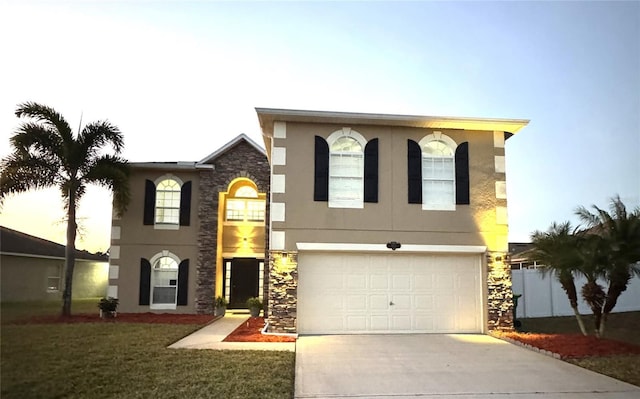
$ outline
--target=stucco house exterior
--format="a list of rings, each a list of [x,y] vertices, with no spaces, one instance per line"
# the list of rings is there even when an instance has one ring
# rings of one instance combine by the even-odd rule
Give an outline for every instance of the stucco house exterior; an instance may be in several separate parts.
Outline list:
[[[377,333],[478,333],[512,327],[512,298],[507,236],[508,232],[505,157],[505,141],[528,124],[526,120],[435,117],[290,110],[257,108],[257,112],[271,168],[268,316],[269,331],[308,334]]]
[[[38,301],[57,300],[61,299],[64,281],[65,246],[60,244],[5,227],[0,225],[0,272],[1,290],[0,301],[5,302]],[[87,298],[104,296],[106,292],[108,279],[108,261],[106,256],[77,250],[73,281],[73,298]]]
[[[230,303],[229,308],[245,308],[245,300],[250,297],[265,298],[267,271],[265,265],[267,239],[265,228],[268,217],[266,202],[269,192],[269,167],[264,149],[245,135],[239,135],[221,148],[197,162],[155,162],[131,163],[131,200],[127,212],[112,221],[108,295],[119,298],[119,312],[214,313],[214,297],[225,296]]]
[[[527,120],[371,114],[256,108],[264,142],[264,148],[243,134],[198,162],[153,162],[132,164],[132,201],[126,214],[113,221],[108,295],[119,297],[121,312],[213,313],[214,297],[226,296],[232,308],[243,308],[247,296],[259,296],[264,300],[269,332],[311,334],[376,333],[482,333],[494,329],[512,329],[512,300],[508,237],[505,141],[528,124]]]

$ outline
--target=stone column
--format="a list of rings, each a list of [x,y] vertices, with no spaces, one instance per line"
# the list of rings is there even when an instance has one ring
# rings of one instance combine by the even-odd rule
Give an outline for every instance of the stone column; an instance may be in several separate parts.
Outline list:
[[[269,256],[269,296],[268,319],[270,332],[289,333],[297,333],[297,291],[298,281],[297,252],[270,251]]]
[[[510,265],[506,258],[507,254],[503,252],[489,252],[487,258],[488,282],[487,280],[488,292],[488,330],[501,330],[506,331],[513,330],[513,297],[511,279],[511,272]]]

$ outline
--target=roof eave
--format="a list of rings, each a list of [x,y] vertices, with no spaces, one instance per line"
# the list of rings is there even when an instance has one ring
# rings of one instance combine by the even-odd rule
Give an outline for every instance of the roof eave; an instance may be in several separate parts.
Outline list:
[[[290,122],[321,123],[352,124],[359,124],[389,126],[398,126],[427,128],[496,131],[508,132],[514,134],[527,125],[530,120],[520,119],[478,118],[435,116],[407,115],[358,113],[298,110],[266,108],[256,108],[260,124],[264,135],[273,137],[273,122],[277,121]]]

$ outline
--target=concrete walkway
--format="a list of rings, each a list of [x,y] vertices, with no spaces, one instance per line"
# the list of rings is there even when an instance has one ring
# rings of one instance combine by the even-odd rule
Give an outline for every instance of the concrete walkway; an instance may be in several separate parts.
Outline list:
[[[295,351],[295,343],[288,343],[267,342],[263,343],[249,342],[223,342],[221,341],[243,323],[249,319],[249,315],[239,314],[231,314],[227,313],[224,317],[217,320],[200,329],[169,346],[169,348],[176,349],[206,349],[229,350],[264,350],[287,351]]]
[[[485,335],[430,335],[365,335],[303,336],[298,338],[296,350],[295,398],[332,398],[390,398],[469,399],[473,398],[560,399],[640,399],[640,388]]]

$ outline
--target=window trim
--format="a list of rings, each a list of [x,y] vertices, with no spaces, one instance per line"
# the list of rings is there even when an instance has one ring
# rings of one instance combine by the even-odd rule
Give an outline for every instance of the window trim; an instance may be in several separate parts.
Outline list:
[[[422,209],[427,210],[456,211],[457,198],[456,193],[456,164],[455,159],[457,144],[455,141],[448,136],[436,131],[424,137],[418,142],[421,152],[421,170],[423,170],[425,158],[436,158],[434,157],[426,157],[423,147],[430,142],[435,141],[440,141],[447,145],[451,151],[452,155],[445,158],[451,159],[452,163],[453,178],[451,180],[453,188],[452,201],[451,203],[443,204],[430,204],[425,202],[428,196],[422,195]],[[421,188],[424,194],[424,183],[426,179],[423,175],[421,178]]]
[[[174,254],[167,250],[163,250],[152,257],[149,261],[151,268],[150,282],[149,299],[149,308],[153,310],[173,310],[177,309],[178,295],[178,279],[179,267],[181,262],[179,258]],[[154,274],[156,269],[155,266],[156,262],[163,257],[168,257],[176,262],[176,266],[175,270],[176,274],[175,297],[173,304],[154,304],[153,299],[153,291],[155,287],[155,281]]]
[[[180,226],[180,213],[182,205],[181,203],[182,199],[182,189],[184,182],[178,177],[172,174],[166,174],[161,176],[154,181],[156,199],[154,203],[153,215],[154,219],[154,229],[161,230],[179,230]],[[179,197],[178,208],[169,208],[172,209],[177,209],[178,213],[178,218],[176,223],[168,223],[164,222],[158,223],[157,218],[158,185],[165,180],[172,180],[177,183],[179,188],[177,192]]]
[[[365,178],[364,174],[365,160],[365,148],[367,144],[367,140],[358,132],[348,127],[343,127],[343,128],[334,132],[328,136],[326,140],[328,145],[329,152],[328,167],[328,184],[329,188],[328,193],[328,208],[353,208],[360,209],[364,208],[364,188]],[[359,176],[361,191],[359,199],[338,200],[332,198],[331,181],[332,180],[331,165],[332,152],[331,147],[336,141],[342,137],[346,137],[354,139],[361,145],[361,157],[360,162],[361,176]]]

